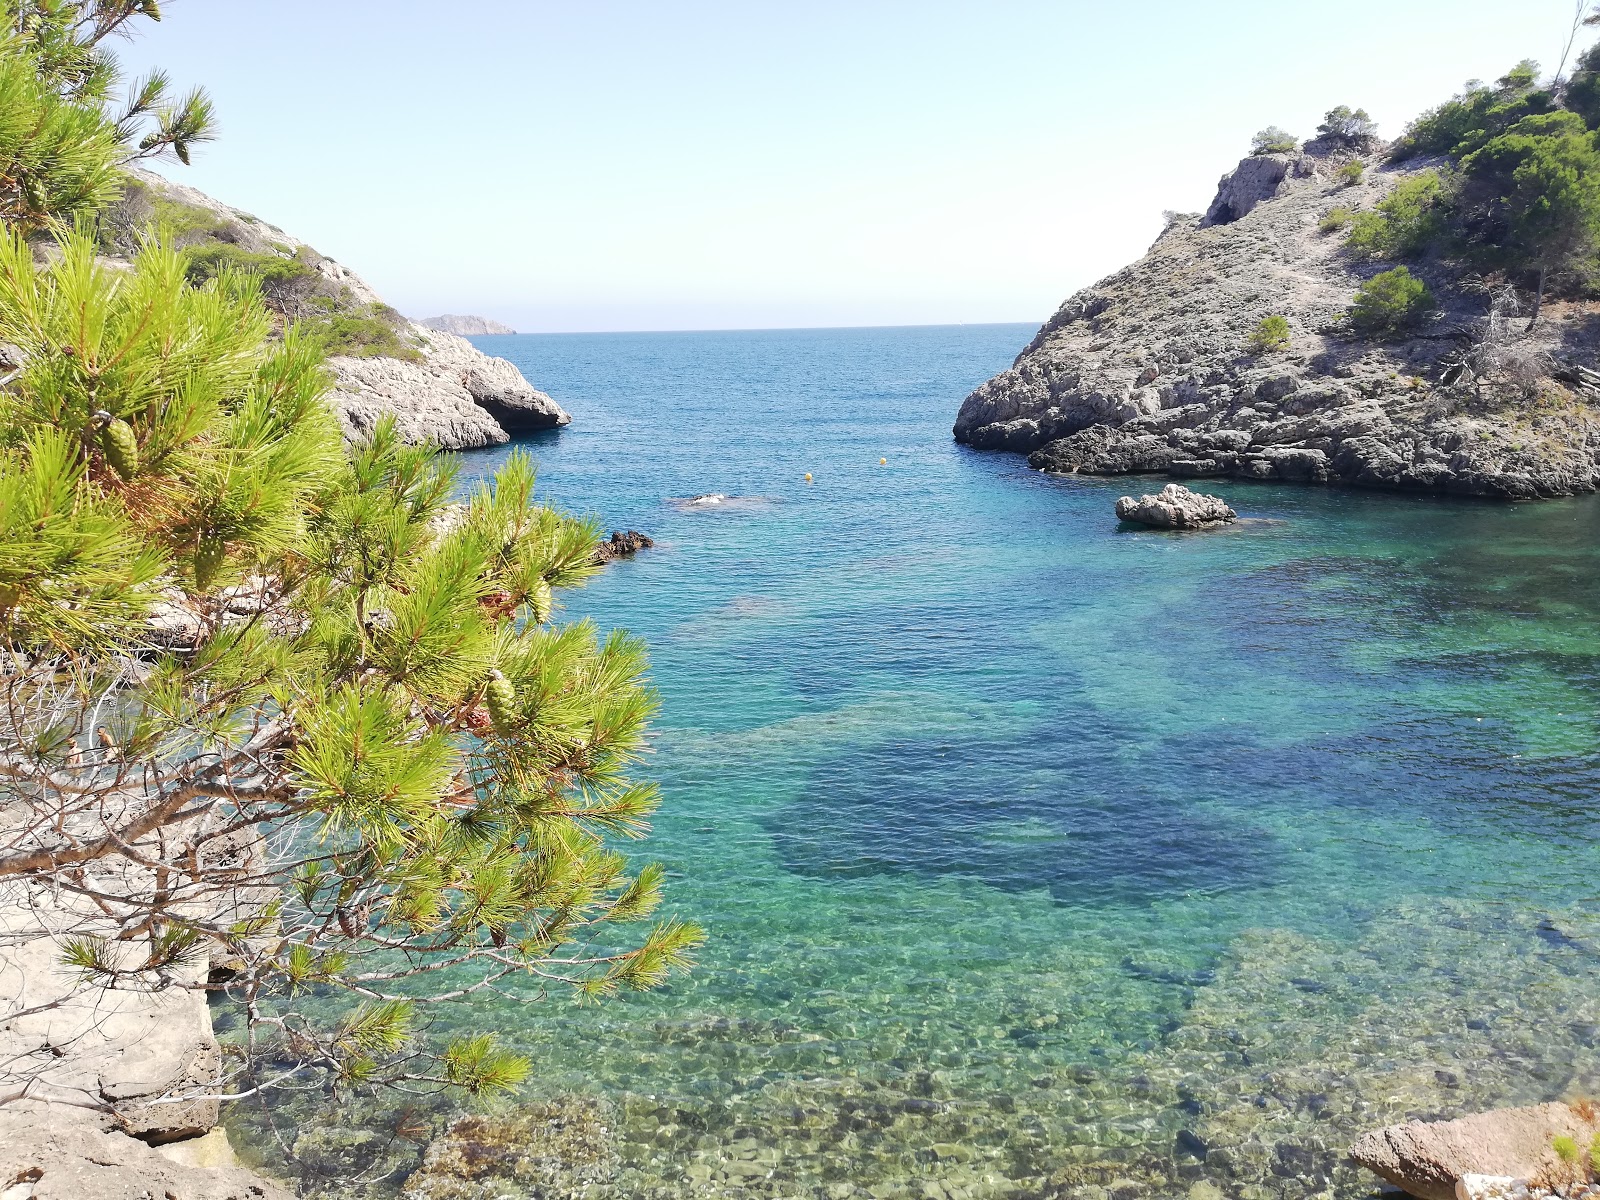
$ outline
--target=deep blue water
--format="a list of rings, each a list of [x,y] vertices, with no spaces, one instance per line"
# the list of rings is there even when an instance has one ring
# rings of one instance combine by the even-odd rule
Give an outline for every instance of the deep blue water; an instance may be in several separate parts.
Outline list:
[[[484,1006],[459,1019],[499,1026],[536,1057],[540,1090],[603,1093],[617,1104],[630,1194],[919,1197],[1176,1195],[1203,1181],[1236,1196],[1364,1195],[1371,1181],[1339,1164],[1351,1131],[1405,1114],[1561,1095],[1593,1078],[1595,928],[1600,506],[1590,499],[1521,506],[1302,487],[1218,483],[1247,521],[1203,536],[1129,532],[1111,514],[1116,496],[1160,481],[1042,477],[1018,459],[955,446],[948,429],[964,394],[1009,362],[1033,329],[1000,327],[477,338],[569,407],[572,427],[531,441],[546,499],[654,537],[658,546],[566,598],[567,610],[646,637],[664,705],[651,767],[667,799],[648,849],[672,869],[669,905],[710,930],[700,969],[662,993],[588,1008]],[[492,469],[504,451],[467,455],[468,476]],[[673,503],[704,492],[735,498],[717,507]],[[759,1145],[761,1172],[729,1168]]]

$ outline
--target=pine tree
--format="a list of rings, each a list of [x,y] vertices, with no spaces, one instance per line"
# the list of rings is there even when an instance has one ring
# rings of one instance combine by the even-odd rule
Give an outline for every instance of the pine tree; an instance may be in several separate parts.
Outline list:
[[[514,1086],[526,1066],[482,1036],[419,1052],[417,1005],[492,988],[573,988],[585,996],[654,986],[687,962],[700,932],[670,918],[629,939],[627,926],[649,919],[659,902],[660,869],[632,869],[610,842],[644,834],[658,791],[633,777],[656,704],[637,639],[552,620],[552,595],[593,574],[598,528],[535,503],[533,464],[519,453],[461,503],[452,459],[399,441],[390,422],[347,453],[328,407],[320,353],[291,330],[278,340],[253,280],[225,272],[198,289],[187,282],[185,254],[151,241],[126,273],[101,266],[88,231],[76,231],[43,266],[18,232],[0,241],[0,341],[20,350],[21,371],[0,393],[0,774],[14,802],[0,863],[0,884],[46,887],[87,914],[67,952],[91,986],[164,987],[204,955],[230,966],[227,988],[250,1017],[251,1042],[280,1068],[226,1085],[233,1096],[309,1071],[348,1086],[403,1079],[484,1091]],[[342,1021],[318,1027],[291,1000],[310,986],[345,991],[356,1005]]]
[[[168,76],[158,71],[128,84],[119,102],[113,98],[122,80],[114,56],[107,52],[106,39],[129,31],[136,19],[161,20],[156,0],[0,0],[0,221],[28,232],[38,232],[54,220],[97,211],[116,198],[121,189],[122,167],[133,160],[170,155],[187,164],[193,147],[213,137],[212,103],[202,89],[175,98]]]

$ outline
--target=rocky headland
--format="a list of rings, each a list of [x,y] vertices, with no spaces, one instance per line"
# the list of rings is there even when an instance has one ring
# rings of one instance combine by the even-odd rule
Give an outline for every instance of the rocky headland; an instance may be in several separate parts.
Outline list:
[[[506,443],[513,437],[565,426],[572,419],[553,398],[534,388],[511,362],[484,354],[454,332],[407,320],[382,300],[358,274],[282,230],[196,190],[146,171],[135,171],[135,182],[110,220],[110,258],[125,257],[136,249],[139,230],[152,221],[162,223],[206,260],[264,274],[263,298],[286,319],[330,322],[344,335],[328,360],[336,381],[330,396],[350,437],[362,437],[386,414],[394,413],[402,436],[413,442],[429,440],[446,449],[470,449]]]
[[[1592,492],[1600,482],[1600,424],[1583,371],[1594,369],[1600,313],[1582,302],[1547,306],[1538,331],[1524,344],[1525,358],[1543,363],[1542,377],[1516,389],[1472,384],[1460,369],[1461,355],[1481,336],[1490,301],[1481,282],[1435,256],[1412,267],[1438,298],[1430,319],[1392,341],[1359,336],[1345,317],[1359,286],[1389,265],[1353,257],[1328,216],[1333,209],[1369,210],[1407,176],[1437,164],[1421,160],[1382,166],[1380,154],[1309,143],[1303,152],[1252,156],[1225,178],[1205,216],[1175,218],[1142,260],[1068,299],[1009,368],[966,398],[953,428],[957,440],[977,448],[1022,453],[1041,471],[1108,475],[1147,472],[1182,478],[1221,476],[1530,499]],[[1269,315],[1287,319],[1288,345],[1272,351],[1250,352],[1251,335]],[[1368,168],[1358,183],[1340,175],[1340,168],[1363,157]]]
[[[428,328],[459,336],[505,335],[516,334],[516,330],[498,321],[475,315],[444,314],[439,316],[420,319],[415,323]]]

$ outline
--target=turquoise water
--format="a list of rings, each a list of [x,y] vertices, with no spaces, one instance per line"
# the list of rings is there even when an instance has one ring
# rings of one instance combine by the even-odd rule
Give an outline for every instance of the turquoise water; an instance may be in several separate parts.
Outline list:
[[[1007,364],[1033,330],[1004,327],[481,338],[577,414],[571,429],[531,441],[548,499],[656,537],[658,546],[567,598],[567,611],[645,636],[664,703],[650,766],[667,797],[648,850],[671,868],[669,906],[710,930],[699,970],[662,993],[592,1007],[484,1005],[445,1020],[501,1029],[536,1060],[536,1093],[602,1095],[614,1106],[621,1195],[975,1200],[979,1197],[1364,1196],[1374,1182],[1341,1161],[1352,1133],[1393,1118],[1558,1096],[1596,1086],[1599,851],[1594,826],[1600,643],[1600,503],[1582,500],[1523,506],[1232,482],[1219,486],[1247,520],[1202,536],[1129,532],[1111,516],[1116,496],[1154,481],[1041,477],[1018,460],[955,446],[948,425],[966,391]],[[700,508],[672,501],[714,491],[735,499]],[[497,451],[466,456],[469,476],[494,467]]]

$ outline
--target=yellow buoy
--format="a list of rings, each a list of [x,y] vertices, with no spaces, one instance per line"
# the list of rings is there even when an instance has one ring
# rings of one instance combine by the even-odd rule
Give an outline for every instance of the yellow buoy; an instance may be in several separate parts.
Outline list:
[[[888,459],[884,458],[880,458],[880,465],[886,465]]]
[[[813,477],[811,473],[806,473],[804,477],[806,482],[813,482]]]

